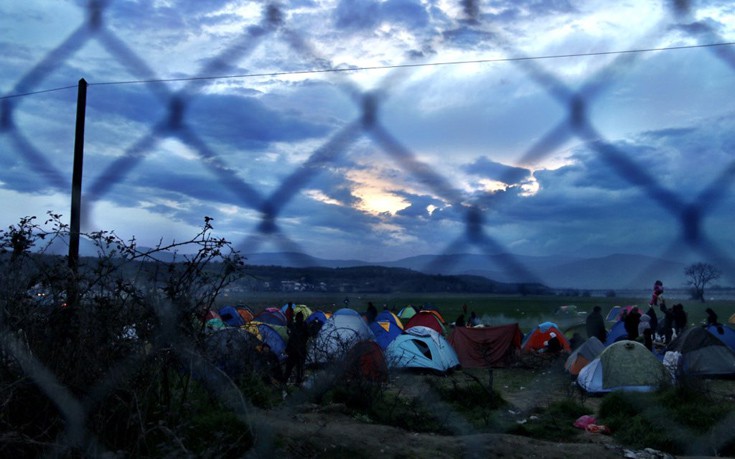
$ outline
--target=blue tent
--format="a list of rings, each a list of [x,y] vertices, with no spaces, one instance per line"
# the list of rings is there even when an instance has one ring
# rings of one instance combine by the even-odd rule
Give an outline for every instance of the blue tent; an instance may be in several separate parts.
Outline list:
[[[731,350],[735,351],[735,330],[721,323],[720,325],[709,325],[705,328],[721,341],[728,346]]]
[[[442,335],[431,328],[420,326],[416,326],[407,330],[393,340],[385,350],[386,359],[389,367],[394,368],[424,370],[429,370],[444,373],[460,366],[459,360],[455,351]]]
[[[245,325],[245,329],[257,337],[262,342],[267,345],[270,349],[281,361],[285,359],[286,340],[272,327],[268,324],[260,322],[250,322]]]
[[[627,339],[627,333],[624,321],[618,321],[612,326],[608,332],[606,340],[604,344],[607,347],[616,342],[622,340]]]
[[[323,326],[326,322],[328,318],[325,312],[324,312],[320,310],[316,310],[318,311],[313,311],[306,319],[307,324],[312,324],[312,322],[317,321]]]
[[[403,328],[399,318],[390,311],[384,310],[379,313],[376,317],[376,320],[369,325],[370,328],[375,336],[375,341],[384,351],[392,341],[403,332]]]

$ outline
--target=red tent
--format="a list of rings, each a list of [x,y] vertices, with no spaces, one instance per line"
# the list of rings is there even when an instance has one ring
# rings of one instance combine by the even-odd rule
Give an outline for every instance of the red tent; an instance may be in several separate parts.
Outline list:
[[[403,330],[406,330],[414,326],[424,326],[432,329],[445,336],[446,331],[440,315],[436,314],[435,311],[427,311],[421,310],[407,321]]]
[[[449,336],[448,340],[454,349],[463,368],[472,368],[503,367],[509,365],[519,353],[522,339],[522,334],[518,324],[512,324],[490,327],[456,327]]]

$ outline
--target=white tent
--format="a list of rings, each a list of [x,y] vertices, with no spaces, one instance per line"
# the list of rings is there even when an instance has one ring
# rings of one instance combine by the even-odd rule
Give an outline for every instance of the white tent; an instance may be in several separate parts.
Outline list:
[[[331,316],[321,328],[315,338],[311,343],[308,356],[311,363],[324,363],[341,359],[353,347],[359,342],[374,339],[374,335],[363,318],[357,311],[347,308],[342,308],[335,312]]]

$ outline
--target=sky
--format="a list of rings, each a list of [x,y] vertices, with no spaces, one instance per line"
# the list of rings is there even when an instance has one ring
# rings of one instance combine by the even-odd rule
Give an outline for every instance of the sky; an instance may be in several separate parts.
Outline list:
[[[283,2],[153,0],[129,1],[0,0],[0,226],[6,228],[28,215],[44,216],[49,210],[69,216],[78,80],[83,77],[88,85],[85,123],[82,232],[112,231],[143,246],[193,237],[207,216],[213,218],[214,233],[231,241],[243,253],[298,251],[320,258],[390,261],[415,255],[450,253],[508,253],[535,256],[595,257],[624,253],[729,263],[735,258],[733,190],[735,131],[735,6],[730,0],[688,2],[564,0],[453,1],[449,0],[298,0]]]

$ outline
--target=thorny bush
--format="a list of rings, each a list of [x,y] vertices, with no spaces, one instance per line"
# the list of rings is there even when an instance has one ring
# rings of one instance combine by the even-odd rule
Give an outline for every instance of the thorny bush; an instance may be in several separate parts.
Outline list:
[[[0,413],[0,456],[36,456],[42,453],[66,456],[121,450],[135,456],[155,456],[167,444],[180,445],[182,451],[187,451],[186,443],[191,434],[190,420],[206,416],[207,406],[215,404],[210,391],[196,389],[206,383],[201,376],[213,372],[206,365],[204,316],[224,288],[244,275],[244,259],[225,239],[213,237],[212,219],[206,216],[201,231],[188,241],[159,244],[153,249],[139,248],[135,239],[124,241],[113,232],[100,231],[80,236],[94,245],[98,256],[80,258],[77,270],[71,267],[67,256],[57,254],[69,242],[70,230],[58,214],[50,213],[43,223],[30,216],[0,232]],[[78,301],[66,301],[72,288]],[[200,391],[209,395],[193,399]]]

